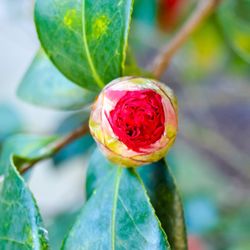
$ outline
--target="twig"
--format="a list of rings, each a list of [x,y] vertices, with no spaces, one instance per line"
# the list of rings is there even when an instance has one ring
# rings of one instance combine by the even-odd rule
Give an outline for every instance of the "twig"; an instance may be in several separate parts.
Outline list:
[[[64,137],[53,144],[52,143],[50,153],[34,160],[22,166],[19,170],[20,173],[22,174],[29,170],[31,168],[37,163],[40,161],[47,159],[52,156],[58,152],[66,146],[74,141],[79,138],[85,135],[89,130],[88,124],[85,124],[83,125]]]
[[[153,74],[156,78],[160,78],[163,73],[168,66],[172,58],[178,50],[197,29],[200,25],[217,7],[221,0],[200,0],[194,12],[187,21],[184,25],[176,34],[170,42],[166,46],[161,49],[159,53],[154,60],[150,68]]]
[[[67,145],[79,138],[85,135],[89,130],[88,124],[85,124],[83,125],[72,132],[56,143],[55,144],[53,148],[54,148],[54,154],[61,150],[63,148]]]

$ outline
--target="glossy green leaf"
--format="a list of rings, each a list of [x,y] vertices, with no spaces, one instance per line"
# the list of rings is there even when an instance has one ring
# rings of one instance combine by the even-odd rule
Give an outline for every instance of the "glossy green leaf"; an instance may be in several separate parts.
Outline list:
[[[142,250],[149,249],[151,250],[170,249],[166,236],[160,225],[153,208],[151,205],[145,189],[139,177],[133,169],[126,169],[115,166],[110,166],[110,172],[103,177],[98,186],[84,207],[77,221],[65,241],[62,250],[73,249],[135,249]]]
[[[58,138],[54,136],[52,137],[46,137],[42,136],[30,135],[21,134],[19,135],[15,135],[11,137],[8,138],[4,144],[3,147],[0,157],[0,174],[4,174],[5,170],[9,165],[10,159],[12,154],[13,155],[18,156],[18,157],[23,159],[23,161],[28,162],[36,161],[36,159],[38,159],[47,155],[50,155],[52,149],[48,146],[52,143]],[[19,167],[17,164],[17,168]]]
[[[31,193],[16,169],[12,161],[11,161],[8,166],[0,192],[0,249],[7,250],[43,250],[48,249],[47,231],[43,227],[40,215],[35,201]]]
[[[49,156],[53,152],[51,145],[58,137],[46,137],[21,134],[10,137],[4,144],[0,160],[0,168],[1,174],[4,174],[3,179],[3,183],[0,183],[0,249],[23,250],[43,250],[48,249],[47,231],[43,228],[40,215],[35,201],[31,193],[25,183],[23,179],[18,172],[19,167],[24,163],[32,163],[41,158]]]
[[[168,240],[172,249],[187,249],[187,244],[185,223],[183,211],[182,203],[173,175],[164,160],[156,163],[148,165],[138,168],[138,171],[146,187],[149,196],[156,213],[156,214],[161,222],[163,228],[168,236]],[[86,188],[87,198],[90,198],[103,180],[113,169],[112,165],[108,162],[98,149],[96,149],[91,158],[89,167],[87,173]]]
[[[250,5],[250,0],[226,0],[228,1],[223,1],[219,8],[218,13],[219,21],[226,37],[229,43],[235,52],[243,59],[250,64]]]
[[[131,14],[132,10],[133,0],[81,0],[77,1],[73,0],[36,0],[35,11],[35,19],[38,35],[43,47],[48,55],[61,72],[62,72],[70,79],[79,85],[88,89],[97,90],[115,78],[120,77],[123,73]]]
[[[39,50],[32,63],[25,75],[18,89],[17,94],[23,100],[31,103],[37,105],[50,108],[62,110],[75,110],[80,109],[89,104],[95,99],[96,94],[88,90],[82,88],[74,84],[69,80],[56,68],[43,51],[44,50]]]
[[[161,222],[163,228],[168,236],[169,243],[172,249],[184,250],[187,249],[187,243],[185,223],[182,202],[173,176],[165,161],[161,160],[159,162],[144,166],[138,169],[138,171],[146,187],[150,197],[151,202],[155,209],[158,217]]]
[[[0,193],[3,185],[4,180],[4,176],[2,175],[0,175]]]
[[[86,195],[87,199],[89,199],[93,192],[94,192],[101,182],[103,178],[105,178],[107,174],[111,172],[113,170],[113,166],[110,163],[102,154],[98,148],[96,148],[96,149],[93,153],[90,159],[89,164],[87,171],[86,184]]]

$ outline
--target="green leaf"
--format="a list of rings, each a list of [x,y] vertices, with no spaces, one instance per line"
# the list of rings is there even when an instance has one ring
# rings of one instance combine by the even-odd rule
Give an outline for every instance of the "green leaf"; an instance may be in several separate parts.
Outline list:
[[[160,226],[159,222],[155,215],[143,185],[139,177],[133,169],[125,169],[114,165],[112,171],[102,180],[96,191],[90,198],[84,207],[77,221],[65,241],[62,250],[73,249],[135,249],[139,250],[149,249],[151,250],[170,249],[164,232]]]
[[[92,92],[77,86],[65,77],[51,62],[43,51],[44,50],[39,50],[32,63],[25,75],[18,89],[17,94],[23,100],[31,103],[37,105],[50,108],[62,110],[75,110],[80,109],[89,104],[95,99],[96,94]]]
[[[86,186],[86,195],[87,199],[89,199],[93,192],[94,192],[101,182],[103,178],[105,178],[107,174],[111,172],[113,170],[113,166],[110,163],[102,154],[97,147],[96,149],[93,153],[90,159],[89,164],[87,171]]]
[[[34,198],[24,182],[24,181],[15,168],[13,161],[11,161],[8,166],[0,192],[0,249],[23,250],[43,250],[48,249],[47,233],[42,224],[41,217],[37,208]]]
[[[53,143],[58,137],[46,137],[21,134],[10,137],[4,144],[0,160],[0,172],[4,174],[4,179],[3,184],[0,179],[0,249],[22,250],[44,250],[48,248],[47,232],[43,229],[41,218],[35,201],[31,193],[25,183],[23,179],[18,172],[19,167],[24,163],[30,163],[34,162],[38,159],[49,156],[53,151],[49,144]]]
[[[77,1],[73,0],[36,0],[35,11],[35,19],[38,35],[42,45],[48,55],[61,72],[74,82],[83,87],[94,90],[98,90],[115,78],[120,77],[123,73],[123,69],[125,61],[129,28],[133,3],[133,0],[81,0]]]
[[[8,166],[12,155],[19,156],[15,158],[17,161],[18,157],[23,159],[19,162],[20,164],[24,162],[31,162],[35,161],[40,158],[43,157],[50,155],[52,149],[48,146],[52,143],[58,138],[54,136],[52,137],[45,137],[41,136],[31,135],[19,134],[21,135],[15,135],[7,139],[3,146],[2,152],[0,158],[0,174],[3,174]],[[17,168],[19,168],[19,166],[17,163]]]
[[[163,228],[168,236],[168,240],[172,249],[187,249],[187,244],[185,223],[181,199],[173,176],[165,161],[161,161],[156,163],[148,165],[138,168],[138,171],[147,189],[148,194],[155,210],[156,214],[161,222]],[[99,186],[107,175],[111,172],[113,168],[112,166],[101,153],[97,148],[91,158],[89,167],[87,173],[86,188],[87,198],[89,199]]]
[[[151,202],[155,209],[158,217],[161,222],[163,228],[168,236],[169,243],[172,249],[184,250],[187,249],[187,243],[185,223],[182,202],[173,176],[165,161],[161,159],[161,161],[139,168],[138,171],[146,187],[150,197]]]
[[[218,15],[219,21],[226,37],[233,50],[243,59],[250,64],[250,14],[249,16],[250,10],[250,0],[227,0],[222,3],[218,11]]]

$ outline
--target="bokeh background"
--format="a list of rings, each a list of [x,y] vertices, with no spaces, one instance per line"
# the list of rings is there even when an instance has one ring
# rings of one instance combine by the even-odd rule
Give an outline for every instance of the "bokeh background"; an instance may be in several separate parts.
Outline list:
[[[179,99],[180,131],[175,145],[167,157],[170,166],[174,172],[183,198],[190,250],[250,250],[250,74],[250,0],[224,0],[218,11],[211,16],[188,41],[176,55],[162,80],[174,89]],[[39,47],[39,43],[33,21],[33,0],[0,0],[0,146],[9,135],[22,132],[37,134],[62,134],[72,130],[81,123],[81,114],[69,112],[60,112],[33,106],[18,99],[15,94],[17,87]],[[77,141],[57,155],[54,159],[40,163],[33,171],[28,183],[36,198],[49,233],[53,249],[58,249],[65,233],[72,224],[85,197],[84,185],[86,168],[88,164],[88,156],[94,148],[93,140],[89,136]],[[135,0],[135,8],[129,46],[142,67],[149,64],[160,47],[165,44],[185,21],[195,6],[198,0]]]

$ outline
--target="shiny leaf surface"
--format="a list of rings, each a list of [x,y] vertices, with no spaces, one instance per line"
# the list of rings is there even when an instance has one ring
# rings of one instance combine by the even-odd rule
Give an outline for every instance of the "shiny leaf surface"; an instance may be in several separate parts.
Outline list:
[[[20,163],[25,161],[26,162],[30,162],[34,161],[39,158],[43,157],[47,155],[50,155],[51,151],[51,148],[47,147],[49,145],[55,141],[58,138],[54,136],[52,137],[47,137],[32,135],[19,134],[8,138],[5,142],[0,156],[0,174],[4,174],[5,170],[9,165],[10,160],[12,155],[18,156],[18,157],[23,159]],[[17,168],[19,168],[18,164],[17,164]]]
[[[0,192],[0,249],[23,250],[43,250],[48,249],[47,231],[43,228],[41,218],[35,201],[24,181],[17,171],[12,160],[11,160],[8,165],[2,186]]]
[[[98,148],[96,148],[96,149],[93,153],[90,159],[89,164],[87,171],[86,186],[86,196],[88,200],[92,194],[96,189],[99,185],[103,178],[105,178],[107,174],[111,172],[113,168],[111,164],[102,154]]]
[[[39,37],[43,47],[48,55],[59,69],[62,72],[70,79],[79,85],[88,89],[97,90],[101,88],[107,83],[123,74],[127,44],[129,26],[133,2],[132,0],[98,0],[94,1],[90,0],[83,0],[79,1],[69,0],[36,0],[35,11],[35,20]]]
[[[18,89],[17,94],[23,100],[36,105],[45,107],[50,108],[62,110],[75,110],[80,109],[93,102],[96,95],[95,93],[82,88],[76,85],[69,80],[56,68],[43,51],[44,50],[39,50],[28,70],[25,75]]]
[[[146,187],[150,197],[152,203],[156,211],[157,216],[161,222],[163,228],[167,234],[170,245],[172,249],[184,250],[187,249],[187,240],[183,208],[181,198],[179,193],[173,176],[165,161],[161,160],[159,162],[144,166],[138,170],[139,173]]]
[[[112,165],[104,161],[104,165],[99,167],[102,169],[108,168],[106,174],[99,180],[98,185],[83,208],[79,217],[65,241],[62,249],[102,249],[136,249],[140,250],[148,249],[153,250],[166,249],[170,249],[166,236],[160,225],[153,208],[150,202],[145,189],[138,175],[135,170],[122,168]]]
[[[35,201],[32,194],[26,184],[24,180],[20,175],[18,171],[22,164],[27,163],[33,163],[38,159],[48,157],[53,151],[50,146],[58,137],[46,137],[21,134],[10,137],[4,144],[0,160],[0,168],[3,180],[0,180],[0,249],[23,250],[42,250],[49,249],[46,230],[43,227],[41,218]]]
[[[185,223],[181,198],[179,193],[173,176],[165,161],[161,161],[156,163],[148,165],[138,168],[138,172],[144,183],[153,206],[163,228],[167,234],[169,243],[172,249],[178,249],[183,250],[187,249],[187,243]],[[86,188],[87,198],[90,198],[92,194],[96,192],[96,190],[105,177],[112,171],[113,167],[105,158],[97,148],[91,158],[89,167],[87,173]]]

